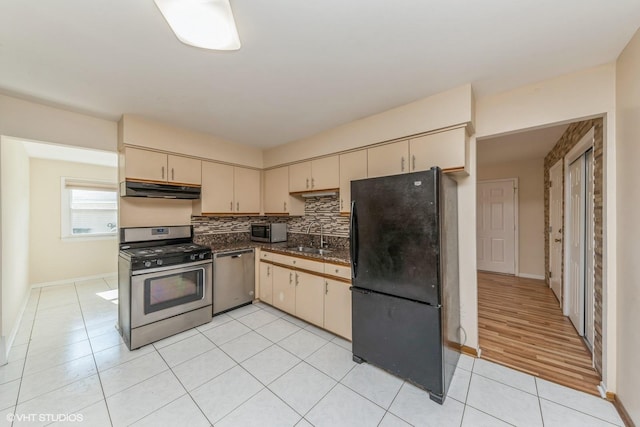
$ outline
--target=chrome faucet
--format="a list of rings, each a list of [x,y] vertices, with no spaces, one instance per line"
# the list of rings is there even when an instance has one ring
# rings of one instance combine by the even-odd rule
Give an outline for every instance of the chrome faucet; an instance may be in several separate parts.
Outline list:
[[[314,222],[310,223],[307,229],[307,234],[310,234],[311,227],[316,223],[320,225],[320,249],[324,248],[324,241],[323,230],[323,226],[322,222],[316,221],[318,222]]]

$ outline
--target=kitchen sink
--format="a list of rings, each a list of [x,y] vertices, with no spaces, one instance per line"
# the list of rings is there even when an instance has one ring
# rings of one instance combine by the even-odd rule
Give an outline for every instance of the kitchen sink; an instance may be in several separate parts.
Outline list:
[[[327,249],[323,249],[310,247],[300,246],[292,246],[294,247],[289,247],[286,249],[290,250],[303,253],[322,255],[327,254],[332,252],[331,250]]]

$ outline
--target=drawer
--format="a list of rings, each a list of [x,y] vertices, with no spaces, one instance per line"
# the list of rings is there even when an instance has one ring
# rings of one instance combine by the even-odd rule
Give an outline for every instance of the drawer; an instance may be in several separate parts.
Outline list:
[[[285,255],[274,253],[269,253],[269,257],[267,259],[271,261],[276,263],[285,265],[290,266],[292,265],[290,259],[291,257]]]
[[[351,270],[350,266],[338,265],[337,264],[325,263],[324,268],[324,273],[330,275],[335,276],[346,279],[351,279]]]
[[[262,250],[260,252],[260,259],[265,260],[272,260],[273,253]]]
[[[324,263],[322,262],[306,259],[294,257],[288,257],[291,261],[293,267],[315,272],[322,273],[324,272]]]

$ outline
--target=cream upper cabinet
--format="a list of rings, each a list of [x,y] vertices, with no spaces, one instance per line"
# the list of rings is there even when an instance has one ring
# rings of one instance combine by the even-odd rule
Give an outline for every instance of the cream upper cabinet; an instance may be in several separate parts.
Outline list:
[[[167,172],[167,178],[168,182],[173,183],[193,185],[201,185],[201,161],[196,159],[173,155],[168,155],[167,158],[168,165]]]
[[[296,286],[295,293],[295,315],[300,318],[320,327],[324,327],[324,281],[322,277],[303,272],[295,271],[295,282]]]
[[[270,264],[264,262],[260,262],[259,271],[259,299],[263,302],[269,304],[273,304],[273,270],[274,266]]]
[[[256,170],[204,161],[202,165],[202,184],[201,199],[194,204],[194,213],[203,215],[212,214],[257,215],[260,211],[260,172]]]
[[[289,192],[302,192],[312,190],[311,183],[312,178],[311,173],[311,162],[309,161],[307,162],[297,163],[289,166]]]
[[[291,314],[295,314],[295,296],[296,292],[295,277],[295,271],[289,269],[273,265],[273,306]]]
[[[144,150],[130,147],[126,147],[124,151],[125,165],[125,169],[124,174],[126,179],[193,185],[201,185],[201,161],[196,159]]]
[[[351,293],[349,288],[351,284],[331,279],[324,279],[325,290],[324,303],[324,328],[334,333],[350,340],[352,336]]]
[[[167,154],[127,147],[125,149],[125,175],[126,179],[144,180],[148,181],[167,182]]]
[[[201,208],[199,213],[197,208],[195,213],[206,214],[216,213],[219,214],[232,214],[234,210],[234,206],[233,202],[234,198],[234,185],[233,187],[234,173],[233,166],[226,165],[212,162],[202,162],[202,182],[201,197],[199,201]]]
[[[377,177],[405,173],[409,171],[409,145],[407,140],[367,149],[368,165],[368,177]]]
[[[260,213],[260,171],[253,169],[238,167],[234,167],[234,206],[236,214],[256,215]]]
[[[311,163],[311,190],[320,190],[335,189],[339,188],[339,156],[335,155],[314,160]]]
[[[350,194],[351,180],[367,178],[367,150],[361,150],[345,154],[339,156],[339,184],[340,212],[343,213],[349,213],[351,201]]]
[[[418,171],[427,170],[434,166],[438,166],[445,171],[461,171],[466,169],[466,153],[467,137],[465,128],[463,127],[428,135],[409,140],[411,162],[410,171]]]
[[[297,163],[289,166],[289,190],[291,193],[335,189],[339,188],[339,156],[336,155],[305,162]]]
[[[264,213],[270,215],[277,214],[304,215],[304,201],[290,196],[289,191],[289,167],[284,167],[277,168],[264,171]]]

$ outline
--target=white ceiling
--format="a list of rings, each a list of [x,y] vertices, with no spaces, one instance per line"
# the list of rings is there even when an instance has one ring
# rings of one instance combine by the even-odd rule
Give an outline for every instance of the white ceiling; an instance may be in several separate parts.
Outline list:
[[[231,0],[243,48],[234,52],[208,51],[180,44],[151,0],[0,0],[0,92],[117,120],[125,112],[205,132],[240,143],[263,147],[285,143],[464,84],[472,83],[478,97],[615,60],[640,24],[640,0],[406,0],[394,2],[387,0]]]
[[[488,166],[494,164],[500,164],[532,159],[539,159],[544,158],[549,151],[553,148],[569,125],[565,124],[511,134],[493,138],[482,139],[477,141],[477,164],[480,166]]]

